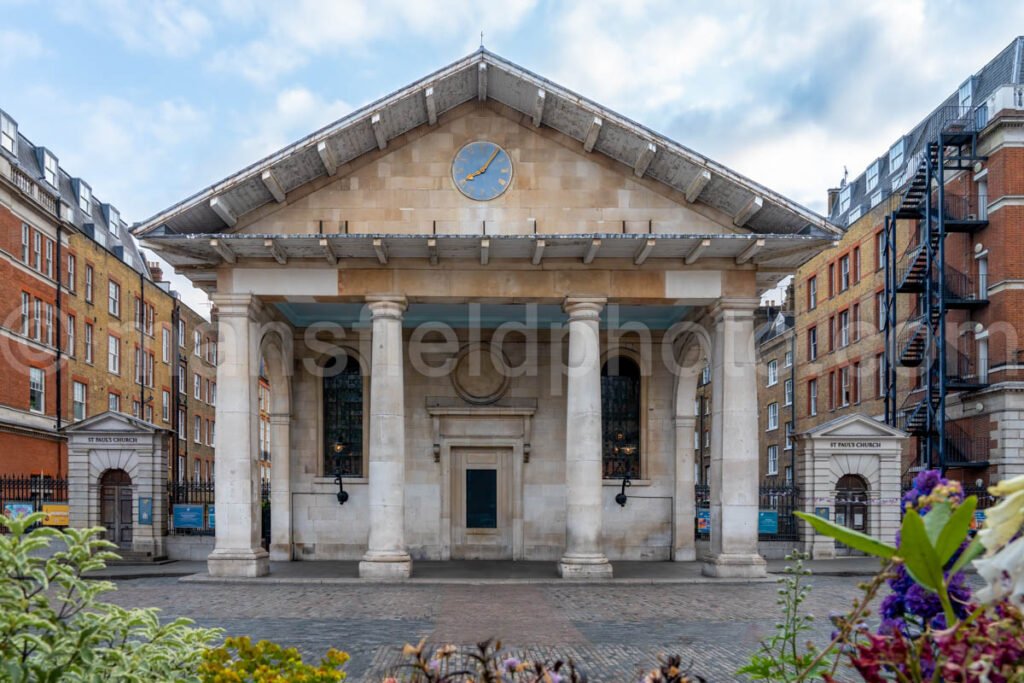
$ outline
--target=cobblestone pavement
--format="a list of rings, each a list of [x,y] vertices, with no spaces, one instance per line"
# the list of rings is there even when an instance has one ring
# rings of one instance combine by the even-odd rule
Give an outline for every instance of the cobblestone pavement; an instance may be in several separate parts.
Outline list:
[[[332,645],[353,655],[348,668],[351,681],[377,681],[400,660],[401,645],[426,637],[433,643],[469,644],[496,635],[510,649],[531,658],[583,661],[590,681],[636,681],[639,671],[654,664],[660,654],[678,653],[710,682],[742,680],[733,673],[772,629],[778,615],[775,584],[621,585],[274,585],[252,586],[178,583],[173,577],[121,581],[111,600],[125,606],[156,606],[168,617],[186,616],[205,626],[221,626],[230,634],[270,639],[297,648],[315,659]],[[817,616],[815,639],[824,643],[829,633],[828,612],[848,608],[862,578],[815,576],[807,610]]]

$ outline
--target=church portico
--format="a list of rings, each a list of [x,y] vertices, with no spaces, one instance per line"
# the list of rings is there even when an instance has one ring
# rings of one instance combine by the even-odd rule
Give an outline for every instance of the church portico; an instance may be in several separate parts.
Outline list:
[[[705,560],[704,571],[714,576],[752,576],[765,572],[757,550],[757,415],[752,313],[761,292],[834,240],[835,229],[807,210],[664,138],[483,51],[380,103],[365,117],[358,113],[168,210],[136,230],[145,242],[213,296],[222,341],[218,383],[217,537],[210,574],[255,576],[268,571],[267,552],[260,547],[258,474],[254,459],[256,374],[262,365],[269,375],[271,456],[270,555],[276,560],[358,560],[364,578],[393,580],[414,576],[416,560],[489,559],[551,561],[564,577],[609,578],[617,560]],[[711,555],[698,559],[695,542],[694,398],[705,366],[714,382]],[[545,90],[543,110],[524,119],[516,95],[524,87]],[[463,75],[494,68],[486,93],[464,93]],[[437,97],[434,114],[420,107],[427,88]]]

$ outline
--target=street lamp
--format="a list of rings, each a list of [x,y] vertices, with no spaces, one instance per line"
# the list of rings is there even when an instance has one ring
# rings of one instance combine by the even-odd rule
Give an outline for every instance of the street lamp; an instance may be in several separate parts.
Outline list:
[[[334,473],[334,480],[338,485],[338,491],[336,495],[339,505],[344,505],[350,495],[343,489],[342,474],[342,468],[341,464],[345,445],[336,441],[333,445]]]

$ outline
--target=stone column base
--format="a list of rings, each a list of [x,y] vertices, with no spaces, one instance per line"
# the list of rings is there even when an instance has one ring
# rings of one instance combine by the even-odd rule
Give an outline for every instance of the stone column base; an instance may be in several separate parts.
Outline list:
[[[387,581],[396,581],[410,578],[412,571],[412,558],[406,553],[367,553],[359,563],[359,577],[365,579]]]
[[[211,576],[228,577],[240,577],[253,578],[269,574],[269,555],[263,549],[253,550],[214,550],[207,558],[208,572]]]
[[[692,562],[697,560],[696,549],[692,547],[685,548],[679,548],[675,550],[673,555],[672,560],[678,562]]]
[[[703,557],[702,575],[719,578],[762,578],[766,576],[766,562],[761,556],[756,554],[722,554]]]
[[[558,564],[559,575],[563,578],[596,579],[611,579],[613,575],[612,565],[603,554],[581,556],[577,555],[571,556],[567,555],[562,557]]]
[[[273,561],[293,561],[292,547],[290,543],[279,544],[271,543],[269,551],[270,559]]]

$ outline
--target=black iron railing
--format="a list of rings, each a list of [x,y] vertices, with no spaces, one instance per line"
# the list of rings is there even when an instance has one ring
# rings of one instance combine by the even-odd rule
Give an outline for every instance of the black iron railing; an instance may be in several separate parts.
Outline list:
[[[40,512],[44,510],[43,506],[52,503],[65,505],[68,501],[68,480],[36,476],[0,476],[0,512],[9,516],[20,515],[31,512]],[[0,528],[0,533],[6,532],[6,528]]]
[[[799,509],[799,488],[793,485],[764,483],[759,488],[759,541],[795,541],[800,539],[796,518],[793,513]],[[708,540],[711,534],[710,511],[710,486],[697,484],[695,488],[695,504],[696,510],[695,529],[697,540]]]

